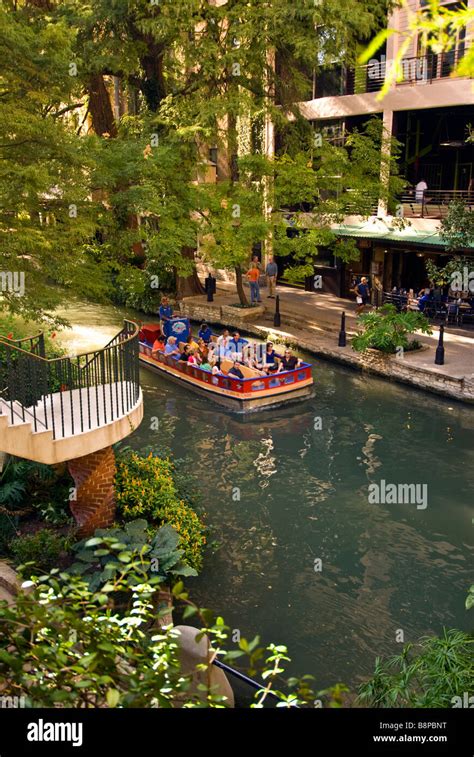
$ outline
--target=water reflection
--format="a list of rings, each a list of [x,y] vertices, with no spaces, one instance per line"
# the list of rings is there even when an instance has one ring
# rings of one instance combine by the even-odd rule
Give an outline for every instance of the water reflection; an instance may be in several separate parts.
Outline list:
[[[395,639],[398,628],[403,630],[407,641],[448,626],[469,627],[463,607],[472,549],[466,538],[471,532],[473,410],[322,363],[316,368],[317,396],[313,401],[241,420],[155,376],[144,374],[147,415],[160,416],[160,442],[168,445],[198,473],[198,488],[204,493],[207,516],[221,548],[208,556],[203,574],[193,583],[193,592],[205,604],[223,613],[230,624],[247,636],[260,632],[264,640],[285,641],[292,651],[294,671],[314,673],[322,685],[339,679],[353,684],[371,671],[376,654],[392,654],[401,650]],[[371,505],[368,501],[368,484],[383,478],[396,483],[429,483],[429,505],[424,512],[411,505]],[[144,425],[133,436],[134,445],[154,442]],[[314,560],[322,559],[322,572],[314,571]]]

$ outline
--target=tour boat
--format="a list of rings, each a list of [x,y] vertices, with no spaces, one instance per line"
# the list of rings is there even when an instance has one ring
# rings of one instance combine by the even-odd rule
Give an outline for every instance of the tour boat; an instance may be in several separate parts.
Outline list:
[[[312,397],[314,392],[311,364],[304,362],[294,370],[281,372],[262,377],[259,372],[244,365],[239,366],[244,375],[243,379],[227,374],[233,363],[231,359],[220,359],[221,374],[214,375],[196,365],[180,361],[153,348],[154,343],[162,335],[159,324],[147,324],[142,326],[139,338],[139,358],[142,365],[163,375],[179,384],[207,397],[237,413],[246,413],[299,401]],[[188,319],[175,318],[167,326],[168,335],[176,335],[178,347],[183,348],[186,342],[179,340],[191,333]]]

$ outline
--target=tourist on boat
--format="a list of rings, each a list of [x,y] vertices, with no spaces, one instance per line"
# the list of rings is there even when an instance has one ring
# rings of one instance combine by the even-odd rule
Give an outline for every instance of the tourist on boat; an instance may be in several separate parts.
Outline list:
[[[170,336],[167,341],[164,351],[165,355],[172,357],[180,355],[180,351],[177,345],[177,341],[176,337]]]
[[[207,361],[209,353],[209,348],[205,341],[201,338],[199,338],[198,343],[198,356],[200,357],[201,361]]]
[[[201,363],[199,367],[204,370],[210,372],[212,371],[212,367],[210,363],[207,361],[205,361]]]
[[[301,365],[301,360],[292,354],[291,349],[286,349],[284,355],[280,360],[278,372],[287,371],[293,370]]]
[[[239,332],[235,331],[230,339],[228,347],[233,357],[238,360],[242,360],[242,352],[247,343],[247,341],[241,338]]]
[[[196,352],[199,350],[199,344],[193,339],[192,335],[190,335],[187,340],[188,345]]]
[[[163,296],[161,302],[159,310],[159,316],[161,323],[161,330],[164,331],[165,323],[169,321],[173,316],[173,309],[169,302],[169,298],[167,296]]]
[[[266,349],[264,358],[265,360],[265,365],[274,364],[276,363],[276,355],[275,351],[273,347],[273,343],[269,342],[266,345]]]
[[[161,335],[154,341],[152,348],[152,354],[158,351],[163,352],[165,349],[165,337]]]
[[[198,337],[204,341],[207,345],[211,340],[212,336],[212,331],[208,325],[207,323],[203,322],[200,328],[198,333]]]
[[[231,355],[229,344],[231,339],[230,334],[228,329],[224,329],[223,333],[217,340],[217,350],[216,350],[218,358],[222,359]]]
[[[189,346],[191,345],[186,344],[181,354],[180,353],[179,361],[182,361],[187,363],[190,355],[190,350],[193,349]]]
[[[260,271],[256,263],[252,263],[251,269],[247,272],[247,279],[249,280],[250,288],[250,297],[252,305],[256,303],[261,302],[259,283]]]
[[[228,375],[235,376],[240,379],[244,379],[244,375],[241,370],[239,366],[239,362],[235,359],[233,365],[230,369],[229,368]]]
[[[217,342],[218,345],[224,344],[226,345],[229,343],[230,339],[230,333],[228,329],[224,329],[222,334],[218,337]]]
[[[199,363],[196,353],[196,351],[192,348],[190,348],[188,352],[188,358],[187,362],[190,364],[194,365],[198,365]]]

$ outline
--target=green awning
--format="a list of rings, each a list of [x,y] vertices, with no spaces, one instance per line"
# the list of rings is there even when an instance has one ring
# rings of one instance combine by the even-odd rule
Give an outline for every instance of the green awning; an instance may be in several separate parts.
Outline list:
[[[354,237],[364,239],[376,239],[382,242],[393,242],[399,244],[404,244],[437,247],[447,249],[447,244],[441,237],[439,233],[428,233],[425,231],[418,231],[408,227],[406,229],[380,228],[381,224],[377,223],[377,228],[370,228],[370,222],[366,224],[358,225],[343,224],[331,226],[332,230],[336,235]],[[468,249],[474,249],[474,245],[470,245]]]

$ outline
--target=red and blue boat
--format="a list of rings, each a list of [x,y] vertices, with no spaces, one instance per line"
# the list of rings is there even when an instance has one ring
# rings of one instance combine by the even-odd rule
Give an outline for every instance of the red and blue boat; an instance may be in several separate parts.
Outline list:
[[[233,360],[224,358],[220,360],[220,373],[215,375],[211,372],[200,367],[165,355],[161,349],[155,349],[161,337],[175,336],[181,350],[191,335],[191,325],[188,318],[173,318],[166,323],[164,336],[159,324],[154,323],[142,325],[139,336],[140,362],[144,367],[153,370],[169,379],[238,413],[252,412],[310,398],[314,395],[312,365],[302,361],[295,369],[262,376],[260,371],[242,364],[238,365],[245,378],[233,376],[227,373],[233,364]],[[217,340],[217,335],[213,335],[213,340]]]

